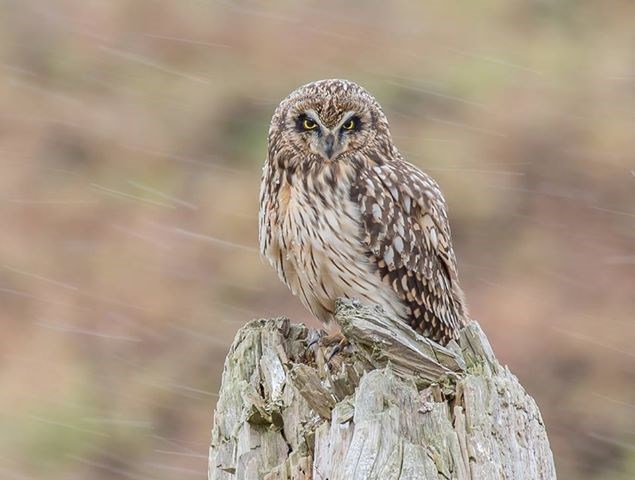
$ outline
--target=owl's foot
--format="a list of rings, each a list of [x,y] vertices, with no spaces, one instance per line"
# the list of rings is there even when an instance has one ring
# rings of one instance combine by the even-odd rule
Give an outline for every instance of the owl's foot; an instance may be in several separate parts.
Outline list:
[[[340,332],[335,333],[327,335],[320,337],[319,342],[320,346],[324,347],[328,347],[346,340],[345,336]]]
[[[343,351],[351,345],[347,338],[341,334],[338,334],[339,340],[326,355],[326,362],[330,362],[333,357],[337,354]],[[333,340],[334,344],[336,340]]]
[[[339,332],[334,334],[321,336],[317,334],[311,337],[307,341],[307,350],[312,351],[310,350],[318,349],[323,351],[323,358],[328,363],[337,354],[343,351],[350,346],[350,343],[342,333]]]
[[[316,345],[324,348],[340,342],[345,338],[341,332],[333,333],[335,334],[324,335],[323,331],[311,330],[307,339],[307,349],[310,349]]]
[[[345,350],[350,344],[349,340],[340,332],[335,333],[321,337],[319,341],[319,345],[325,350],[325,359],[328,364],[334,356],[339,353]]]

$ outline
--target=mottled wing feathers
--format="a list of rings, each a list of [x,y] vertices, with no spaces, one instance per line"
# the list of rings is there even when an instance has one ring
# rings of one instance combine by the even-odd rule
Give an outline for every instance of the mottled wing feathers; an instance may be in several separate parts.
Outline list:
[[[431,178],[410,164],[402,161],[386,163],[366,169],[361,173],[358,186],[352,194],[358,198],[362,214],[363,240],[368,246],[371,258],[376,264],[377,272],[385,282],[390,284],[410,312],[408,320],[414,329],[443,344],[456,336],[459,328],[463,325],[465,316],[463,295],[458,283],[455,258],[452,246],[444,199],[438,186]]]

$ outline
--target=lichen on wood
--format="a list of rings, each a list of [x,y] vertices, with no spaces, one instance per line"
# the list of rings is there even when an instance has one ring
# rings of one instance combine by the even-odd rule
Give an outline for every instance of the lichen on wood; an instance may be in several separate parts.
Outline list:
[[[209,478],[215,480],[314,480],[420,479],[427,480],[556,479],[555,470],[544,425],[537,406],[508,369],[499,364],[483,332],[474,321],[461,330],[459,342],[443,347],[422,337],[398,320],[387,317],[380,308],[349,301],[339,301],[335,318],[351,345],[328,360],[331,352],[318,341],[321,333],[283,318],[251,321],[239,331],[226,359],[219,399],[216,407],[209,458]]]

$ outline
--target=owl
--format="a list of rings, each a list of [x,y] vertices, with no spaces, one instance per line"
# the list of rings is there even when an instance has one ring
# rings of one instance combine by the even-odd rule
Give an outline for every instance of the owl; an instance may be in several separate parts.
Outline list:
[[[422,335],[442,344],[456,338],[468,315],[464,295],[459,284],[445,201],[438,184],[429,176],[405,160],[393,143],[387,119],[379,104],[369,92],[354,82],[328,78],[299,87],[280,103],[272,117],[268,137],[268,154],[263,170],[260,194],[259,229],[260,252],[275,269],[279,277],[314,315],[327,325],[333,320],[335,300],[341,297],[382,306],[386,313],[405,322]]]

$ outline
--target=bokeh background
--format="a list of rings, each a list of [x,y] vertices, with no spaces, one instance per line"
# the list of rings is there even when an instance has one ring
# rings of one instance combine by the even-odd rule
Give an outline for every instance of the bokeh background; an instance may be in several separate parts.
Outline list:
[[[635,3],[568,1],[395,2],[151,0],[2,0],[0,10],[0,479],[205,479],[207,450],[223,359],[237,329],[251,318],[287,314],[295,321],[317,325],[257,255],[258,190],[269,119],[278,101],[298,85],[320,78],[345,77],[365,85],[384,105],[396,142],[408,159],[438,178],[448,200],[460,271],[473,316],[480,321],[501,361],[509,365],[542,408],[560,479],[635,479],[635,103]]]

